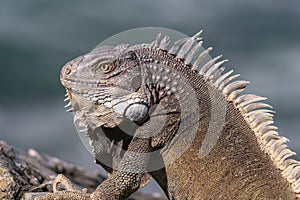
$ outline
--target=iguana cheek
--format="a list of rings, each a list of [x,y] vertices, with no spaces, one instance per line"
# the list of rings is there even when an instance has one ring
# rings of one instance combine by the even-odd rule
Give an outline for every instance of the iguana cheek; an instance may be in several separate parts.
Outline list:
[[[112,108],[114,111],[115,112],[121,115],[122,117],[124,114],[126,109],[129,105],[126,101],[124,102],[119,102],[116,104],[114,104]]]
[[[126,108],[124,115],[125,118],[130,120],[132,121],[139,122],[143,120],[147,117],[148,113],[148,107],[146,105],[137,103],[135,104],[128,105],[130,106]]]
[[[114,112],[118,114],[131,121],[139,122],[143,120],[147,117],[148,112],[148,108],[146,105],[139,103],[131,104],[131,105],[126,101],[122,102],[118,102],[117,104],[113,105],[112,110],[113,108]]]

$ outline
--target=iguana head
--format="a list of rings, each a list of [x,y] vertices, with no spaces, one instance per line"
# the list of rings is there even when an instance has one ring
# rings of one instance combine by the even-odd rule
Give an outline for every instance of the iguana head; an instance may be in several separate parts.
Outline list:
[[[88,125],[93,129],[101,126],[108,127],[115,127],[124,119],[140,123],[147,118],[149,101],[147,93],[143,85],[143,81],[142,71],[139,60],[135,52],[127,49],[125,45],[114,47],[106,46],[97,48],[92,51],[69,62],[62,68],[60,78],[62,85],[67,89],[67,100],[70,100],[69,106],[73,107],[68,111],[80,111],[78,118],[87,118]]]

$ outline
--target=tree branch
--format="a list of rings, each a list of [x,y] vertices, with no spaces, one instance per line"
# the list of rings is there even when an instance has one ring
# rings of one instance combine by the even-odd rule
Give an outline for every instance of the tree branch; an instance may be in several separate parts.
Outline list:
[[[29,149],[28,152],[12,147],[3,141],[0,141],[0,199],[5,199],[9,200],[22,198],[25,200],[33,199],[35,195],[41,194],[41,192],[52,192],[52,183],[57,174],[63,174],[67,177],[79,188],[87,188],[90,193],[106,178],[99,173],[87,170],[70,163],[44,153],[40,153],[33,149]],[[135,200],[135,199],[144,200],[163,200],[164,198],[160,197],[156,197],[153,195],[148,195],[137,192],[128,199]]]

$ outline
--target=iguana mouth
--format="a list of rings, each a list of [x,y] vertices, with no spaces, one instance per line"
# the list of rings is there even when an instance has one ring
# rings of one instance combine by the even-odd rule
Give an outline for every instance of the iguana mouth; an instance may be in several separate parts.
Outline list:
[[[76,80],[68,78],[64,78],[62,82],[62,83],[66,83],[72,85],[72,84],[75,85],[79,85],[77,84],[84,86],[92,86],[96,87],[100,85],[101,83],[100,81],[94,80],[90,80],[76,79]],[[104,81],[103,84],[105,84]]]

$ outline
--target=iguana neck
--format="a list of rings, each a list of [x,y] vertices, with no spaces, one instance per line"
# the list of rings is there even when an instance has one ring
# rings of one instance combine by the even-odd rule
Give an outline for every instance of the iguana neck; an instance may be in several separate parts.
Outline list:
[[[184,77],[188,77],[189,84],[194,88],[198,99],[200,121],[196,136],[189,147],[177,160],[158,171],[151,172],[151,175],[156,179],[170,199],[296,199],[295,195],[291,190],[289,183],[283,177],[280,170],[276,167],[268,154],[261,149],[254,132],[247,122],[246,122],[241,113],[225,96],[202,77],[194,71],[186,70],[183,64],[180,60],[172,59],[170,54],[162,56],[158,54],[151,54],[159,57],[152,56],[153,60],[167,61],[169,67],[180,69]],[[217,138],[212,138],[216,143],[211,150],[201,157],[200,153],[203,147],[207,143],[206,139],[207,134],[214,134]],[[225,109],[224,124],[220,129],[211,126],[215,126],[210,121],[218,119],[218,114],[215,109]],[[180,132],[188,136],[189,133]],[[221,131],[221,133],[216,133],[213,131]],[[144,56],[148,54],[143,53]]]

